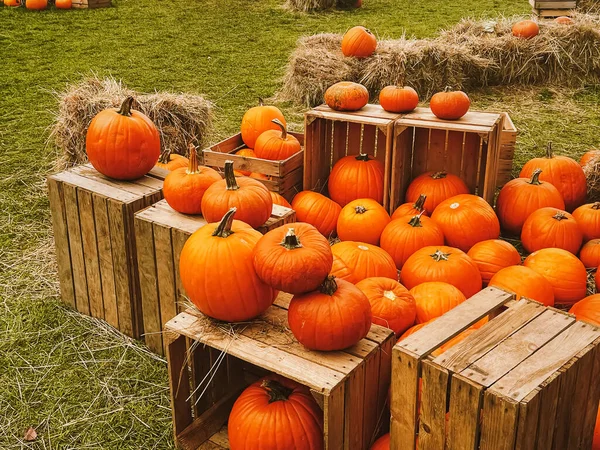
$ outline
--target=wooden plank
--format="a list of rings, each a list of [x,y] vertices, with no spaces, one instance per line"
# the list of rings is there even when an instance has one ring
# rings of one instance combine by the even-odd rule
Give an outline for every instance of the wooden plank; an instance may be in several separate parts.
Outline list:
[[[191,393],[191,402],[194,417],[199,417],[211,407],[214,403],[210,397],[209,385],[211,369],[211,364],[209,348],[191,339],[187,338],[189,364],[191,373],[191,381],[190,385]]]
[[[537,438],[537,426],[540,414],[544,414],[540,409],[540,404],[539,387],[531,393],[519,403],[519,407],[517,431],[516,443],[515,450],[535,450]]]
[[[362,363],[353,370],[345,380],[345,400],[343,413],[344,415],[344,450],[361,450],[365,447],[363,443],[364,433],[363,427],[364,402],[364,391],[366,375],[365,374],[366,368],[364,363]]]
[[[482,144],[482,138],[476,133],[465,133],[464,138],[463,159],[461,171],[461,177],[465,182],[471,193],[476,193],[481,196],[481,191],[477,192],[478,184],[478,178],[480,167],[480,152]]]
[[[177,312],[179,313],[187,309],[185,304],[187,295],[180,277],[179,266],[181,252],[189,236],[189,233],[173,228],[171,231],[173,246],[173,250],[176,285],[176,304]]]
[[[363,408],[362,423],[363,435],[362,442],[363,448],[370,448],[377,434],[378,424],[382,413],[378,408],[379,384],[381,381],[379,378],[381,365],[382,351],[379,346],[376,352],[373,352],[373,355],[364,360],[365,370],[365,380],[364,385],[360,390],[363,396]]]
[[[313,111],[323,114],[328,115],[328,117],[337,117],[341,114],[348,115],[355,117],[367,117],[388,120],[395,120],[403,115],[386,111],[378,104],[368,104],[359,110],[357,111],[341,113],[330,108],[324,104],[315,107]]]
[[[565,9],[567,10],[576,8],[576,1],[540,1],[530,0],[530,4],[537,9]]]
[[[366,125],[361,123],[349,122],[348,125],[347,151],[346,155],[357,155],[363,151],[363,143],[362,139],[363,135],[363,130]],[[370,149],[366,148],[365,147],[364,152],[369,152]],[[372,153],[368,153],[372,156]]]
[[[447,370],[440,366],[429,361],[425,360],[422,366],[422,387],[419,426],[419,450],[433,450],[444,449],[446,438],[446,402],[448,394],[449,374]]]
[[[161,189],[162,189],[162,182],[156,178],[148,177],[148,182],[153,185],[152,187],[137,183],[136,182],[115,180],[100,173],[89,164],[83,164],[85,165],[76,166],[69,170],[73,173],[79,175],[88,179],[93,180],[111,187],[133,194],[138,198],[153,194]]]
[[[229,448],[229,444],[227,430],[227,426],[225,425],[219,431],[212,436],[211,435],[210,441],[220,446],[220,448],[224,448],[228,449]]]
[[[536,450],[549,450],[552,448],[553,430],[556,423],[556,419],[561,378],[559,372],[556,372],[547,383],[544,383],[538,395],[540,396],[540,409],[543,413],[539,415],[537,430],[537,437],[535,446]]]
[[[429,134],[428,154],[426,171],[441,171],[446,169],[446,139],[448,131],[444,130],[432,129]]]
[[[154,194],[143,199],[140,199],[127,205],[125,209],[126,213],[124,217],[126,244],[126,253],[129,281],[130,296],[131,300],[132,330],[132,337],[139,338],[143,333],[143,317],[141,306],[141,290],[139,278],[139,273],[137,265],[137,253],[135,236],[134,213],[142,209],[147,206],[146,202],[152,198],[159,198]]]
[[[393,336],[380,345],[380,364],[379,373],[377,410],[379,414],[378,427],[387,428],[389,425],[389,420],[382,415],[388,406],[388,397],[391,385],[392,365],[392,351],[395,341],[395,336]],[[386,425],[382,422],[386,420]]]
[[[598,405],[600,401],[600,383],[595,382],[590,384],[590,387],[587,399],[587,403],[585,409],[585,415],[582,432],[582,439],[580,448],[585,449],[590,448],[592,444],[598,409]],[[600,375],[600,339],[598,339],[592,344],[595,348],[594,365],[592,371],[592,379],[597,380]]]
[[[376,159],[384,163],[385,158],[385,154],[378,153],[378,147],[376,146],[377,134],[378,130],[376,126],[369,125],[362,127],[361,145],[360,149],[362,153],[367,153],[371,155]]]
[[[378,126],[380,125],[387,126],[391,119],[385,119],[363,115],[355,114],[352,112],[330,112],[314,109],[306,113],[317,118],[349,123],[354,124],[361,124]]]
[[[324,415],[324,450],[339,450],[344,448],[344,421],[345,399],[345,387],[344,383],[340,383],[328,393],[326,394],[325,398],[323,411]]]
[[[418,385],[419,381],[420,361],[418,356],[397,344],[393,349],[392,358],[391,402],[390,409],[391,415],[390,432],[391,436],[390,449],[415,450],[415,440],[417,431]]]
[[[459,375],[454,375],[450,384],[449,413],[448,450],[473,450],[477,449],[479,429],[480,425],[480,412],[482,405],[482,401],[483,387]]]
[[[446,155],[447,157],[444,169],[449,173],[459,176],[461,176],[461,170],[463,155],[463,141],[465,134],[461,132],[452,131],[448,131]]]
[[[500,113],[492,112],[470,111],[459,119],[450,121],[439,118],[432,113],[430,108],[426,107],[417,107],[413,112],[399,116],[401,120],[418,120],[428,125],[422,125],[427,127],[431,123],[446,125],[466,125],[487,126],[488,128],[494,125],[498,119]]]
[[[173,247],[171,239],[171,229],[153,223],[154,242],[159,296],[161,324],[161,330],[166,322],[177,315],[176,304],[177,300],[175,284],[175,273],[173,253]]]
[[[515,444],[517,425],[518,425],[519,403],[509,398],[502,396],[498,396],[488,390],[484,393],[483,410],[483,419],[481,429],[480,450],[512,450]],[[453,420],[451,411],[451,424]]]
[[[187,369],[187,345],[185,336],[177,336],[167,344],[167,353],[169,380],[173,429],[175,438],[183,432],[192,422],[192,411],[188,399],[190,395],[190,387]]]
[[[451,121],[441,122],[427,122],[419,120],[416,120],[405,117],[397,121],[400,126],[415,127],[424,129],[428,129],[448,130],[469,133],[486,133],[490,131],[490,127],[486,126],[474,125]]]
[[[430,130],[425,128],[420,128],[414,128],[413,157],[413,161],[412,165],[413,171],[413,179],[427,171],[427,163],[429,156],[429,136]],[[408,126],[403,124],[402,124],[404,126]]]
[[[390,212],[393,212],[398,206],[404,202],[406,190],[412,179],[412,149],[414,128],[411,127],[407,128],[396,126],[394,131],[395,137],[393,145],[391,177],[391,183]]]

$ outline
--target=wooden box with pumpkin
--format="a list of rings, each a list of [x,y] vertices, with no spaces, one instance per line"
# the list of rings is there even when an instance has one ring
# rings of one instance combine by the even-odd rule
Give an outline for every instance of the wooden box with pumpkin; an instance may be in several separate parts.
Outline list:
[[[518,450],[531,449],[590,449],[600,397],[600,329],[559,310],[525,299],[512,301],[513,295],[495,288],[488,287],[428,325],[398,343],[392,352],[391,448],[410,450],[419,449],[433,450],[454,449]],[[463,334],[469,327],[486,316],[493,319],[479,329]]]
[[[518,131],[509,115],[505,113],[501,113],[503,117],[503,126],[501,136],[500,152],[496,184],[497,188],[502,188],[506,183],[512,179],[513,162]]]
[[[171,208],[165,200],[162,200],[135,214],[135,237],[137,245],[137,268],[141,285],[141,294],[144,334],[145,341],[150,350],[158,354],[164,354],[162,330],[165,324],[178,313],[186,309],[186,295],[179,274],[179,256],[188,236],[207,223],[203,216],[181,214]],[[275,228],[295,221],[296,216],[294,210],[274,204],[271,218],[257,230],[263,234]]]
[[[560,0],[528,0],[533,9],[533,13],[540,17],[545,18],[545,17],[552,18],[562,16],[571,16],[577,5],[577,1],[575,0],[568,1]]]
[[[138,277],[135,239],[133,234],[134,213],[155,203],[162,198],[163,170],[154,168],[149,174],[134,181],[120,181],[109,179],[92,168],[89,163],[49,176],[47,180],[58,267],[61,294],[63,301],[83,314],[106,320],[111,325],[131,337],[139,338],[142,332],[140,284]]]
[[[233,404],[244,388],[270,371],[307,386],[324,413],[324,450],[365,450],[370,446],[386,421],[386,404],[391,372],[391,351],[395,338],[391,330],[373,324],[368,335],[357,344],[343,351],[317,352],[308,350],[298,342],[288,328],[288,307],[291,295],[281,293],[270,308],[256,320],[235,325],[214,321],[192,309],[180,314],[166,324],[165,333],[168,339],[167,352],[168,357],[174,433],[177,447],[188,450],[202,448],[212,449],[229,448],[227,433],[227,421]]]
[[[450,173],[460,177],[472,193],[480,196],[493,205],[499,170],[504,116],[498,113],[475,112],[471,111],[458,120],[445,120],[437,118],[429,108],[418,107],[411,113],[404,115],[395,123],[390,188],[391,195],[390,205],[394,208],[403,203],[408,185],[415,178],[424,173]]]

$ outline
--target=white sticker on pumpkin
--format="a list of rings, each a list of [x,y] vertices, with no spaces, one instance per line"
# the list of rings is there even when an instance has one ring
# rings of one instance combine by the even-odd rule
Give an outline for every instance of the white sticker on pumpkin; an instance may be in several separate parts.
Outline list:
[[[369,248],[363,245],[358,245],[358,249],[365,250],[369,250]]]
[[[453,209],[457,209],[460,205],[459,203],[454,203],[450,205],[450,208]]]

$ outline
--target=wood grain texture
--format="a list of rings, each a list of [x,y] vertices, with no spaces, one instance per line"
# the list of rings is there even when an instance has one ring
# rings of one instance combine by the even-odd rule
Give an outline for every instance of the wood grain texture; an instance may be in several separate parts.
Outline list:
[[[508,398],[497,395],[488,391],[484,393],[483,412],[483,418],[481,430],[480,450],[513,450],[515,443],[519,409],[519,403]]]
[[[447,370],[429,361],[425,360],[422,366],[422,387],[420,411],[419,426],[419,450],[433,450],[444,449],[446,438],[446,402],[448,397],[450,376]]]
[[[415,450],[415,439],[417,431],[417,421],[419,370],[419,356],[397,345],[393,348],[392,357],[391,406],[390,404],[391,420],[390,426],[391,440],[390,448],[397,449]]]
[[[482,406],[483,394],[484,390],[483,387],[459,375],[454,375],[450,384],[449,413],[448,450],[474,450],[477,448],[480,424],[480,411]]]

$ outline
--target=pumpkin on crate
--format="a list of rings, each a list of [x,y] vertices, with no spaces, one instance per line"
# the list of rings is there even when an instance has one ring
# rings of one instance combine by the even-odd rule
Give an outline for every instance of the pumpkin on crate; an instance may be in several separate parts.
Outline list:
[[[256,273],[252,260],[253,250],[262,235],[247,224],[233,219],[237,208],[231,208],[223,217],[219,223],[210,223],[200,228],[189,237],[182,250],[179,265],[180,277],[188,297],[202,313],[215,319],[230,322],[239,322],[254,318],[266,310],[273,302],[277,294],[275,290],[260,280]]]
[[[600,266],[600,239],[592,239],[583,245],[580,251],[579,258],[586,268],[596,268]]]
[[[323,412],[313,397],[308,387],[273,373],[254,383],[244,390],[235,402],[229,416],[228,425],[228,434],[229,444],[232,449],[246,449],[262,447],[272,450],[287,450],[292,448],[300,450],[323,450]],[[276,424],[276,434],[274,434],[274,424]],[[248,436],[252,436],[250,442]]]
[[[390,222],[390,217],[387,211],[378,203],[374,200],[370,199],[359,199],[351,202],[342,208],[337,224],[337,233],[340,240],[345,241],[349,240],[354,241],[365,242],[374,245],[379,245],[380,237],[384,229]]]
[[[600,294],[595,294],[586,297],[573,305],[569,311],[569,313],[574,314],[577,320],[585,321],[596,326],[600,326]]]
[[[419,102],[419,98],[417,92],[412,87],[406,86],[402,87],[398,86],[386,86],[380,91],[379,98],[379,103],[384,110],[395,113],[407,113],[413,111],[417,106]]]
[[[581,231],[577,222],[571,214],[551,207],[541,208],[531,214],[524,223],[521,235],[521,239],[523,246],[529,253],[546,248],[560,248],[568,251],[576,255],[581,247],[583,238]]]
[[[408,215],[412,216],[422,214],[427,217],[429,213],[425,210],[424,205],[426,201],[427,196],[421,193],[415,202],[411,202],[405,203],[397,207],[393,213],[391,217],[392,220],[400,218]]]
[[[460,194],[445,200],[436,207],[431,216],[432,220],[439,225],[444,235],[446,244],[460,249],[466,252],[474,245],[479,242],[491,239],[497,239],[500,234],[500,223],[493,209],[483,198],[469,194]]]
[[[248,157],[257,158],[257,156],[253,149],[247,148],[242,148],[235,153],[236,155],[244,157]],[[244,176],[250,176],[252,172],[250,171],[245,171],[239,170],[240,174]]]
[[[443,92],[439,92],[433,95],[430,100],[430,108],[433,114],[440,119],[449,120],[457,120],[464,116],[469,111],[470,105],[470,100],[466,93],[462,91],[454,91],[449,87],[446,88]]]
[[[315,227],[306,223],[299,222],[287,224],[270,231],[259,240],[254,249],[253,258],[254,267],[258,276],[262,281],[275,289],[292,294],[299,294],[315,290],[329,274],[333,263],[333,255],[328,241]]]
[[[169,153],[165,154],[161,156],[156,164],[157,167],[170,171],[180,168],[187,168],[189,164],[189,159],[184,156],[177,154]]]
[[[341,48],[343,54],[348,57],[363,58],[371,56],[375,51],[377,47],[377,41],[374,35],[369,30],[362,26],[356,26],[349,29],[344,35],[342,39]]]
[[[508,242],[496,239],[479,242],[472,247],[467,254],[475,262],[478,267],[482,277],[483,285],[487,286],[491,279],[497,272],[506,267],[517,265],[521,265],[521,256],[515,247]]]
[[[270,192],[272,199],[273,204],[276,205],[282,206],[287,208],[292,209],[291,205],[283,196],[278,193],[271,191]]]
[[[328,188],[331,199],[343,207],[350,202],[354,200],[368,198],[372,199],[381,204],[383,202],[384,168],[383,164],[366,153],[347,156],[337,161],[333,167],[328,180]]]
[[[279,126],[272,121],[277,118],[285,127],[287,124],[282,112],[277,107],[270,105],[264,105],[263,99],[259,98],[259,106],[252,107],[243,116],[241,124],[241,133],[242,139],[246,146],[253,149],[258,138],[262,133],[268,130],[280,130]]]
[[[377,246],[361,242],[348,241],[345,241],[334,244],[331,248],[333,255],[342,261],[352,274],[356,283],[366,278],[377,277],[385,277],[397,280],[398,276],[396,267],[392,258],[386,251]]]
[[[600,150],[594,149],[587,151],[581,158],[579,162],[582,167],[586,166],[588,163],[599,156],[600,156]]]
[[[366,296],[352,283],[329,276],[316,291],[294,296],[289,304],[288,315],[289,328],[299,342],[310,350],[329,351],[342,350],[356,344],[367,335],[370,329],[372,317],[370,303]]]
[[[301,145],[296,137],[288,133],[285,125],[278,119],[273,119],[272,122],[276,124],[280,129],[280,131],[272,130],[268,130],[262,133],[255,142],[254,152],[258,158],[270,160],[284,160],[301,151]]]
[[[364,279],[356,284],[356,287],[364,293],[370,302],[373,323],[393,330],[396,335],[400,335],[414,324],[416,316],[416,307],[414,298],[407,289],[395,280],[383,277],[374,277]]]
[[[391,440],[390,433],[386,433],[378,439],[375,442],[371,447],[370,450],[390,450],[390,442]]]
[[[552,285],[544,277],[528,267],[517,265],[513,265],[500,270],[490,279],[489,286],[493,286],[515,294],[517,300],[524,297],[541,303],[547,306],[554,306],[554,291]]]
[[[345,262],[339,258],[334,254],[333,257],[333,262],[331,270],[329,275],[337,277],[335,279],[341,279],[349,282],[356,285],[357,281],[355,275],[351,268],[347,266]]]
[[[160,155],[160,136],[156,127],[148,117],[142,113],[132,109],[134,97],[128,97],[123,103],[119,109],[109,109],[102,111],[95,116],[89,125],[86,137],[86,150],[89,161],[97,171],[111,178],[122,180],[134,180],[146,175],[156,164]]]
[[[327,89],[324,95],[324,101],[330,108],[336,111],[357,111],[364,107],[369,102],[369,94],[367,88],[360,84],[354,82],[342,81],[334,84]]]
[[[426,199],[424,205],[426,211],[431,214],[440,203],[449,198],[461,194],[468,194],[469,190],[463,180],[457,176],[443,171],[438,172],[428,172],[420,175],[413,180],[407,188],[405,202],[413,203],[417,201],[421,195],[425,195]]]
[[[588,241],[592,239],[600,238],[600,202],[596,202],[583,205],[577,208],[573,212],[573,216],[577,222],[583,235],[583,240]]]
[[[415,286],[409,291],[412,295],[416,304],[416,324],[424,323],[441,316],[466,300],[465,296],[457,287],[445,282],[431,281],[433,282],[425,282]]]
[[[459,249],[446,246],[430,246],[420,249],[407,259],[401,272],[401,283],[410,289],[422,283],[433,281],[445,282],[456,287],[468,298],[474,295],[482,289],[482,279],[478,268],[474,261],[465,253]]]
[[[339,204],[321,194],[311,191],[302,191],[294,196],[292,203],[292,207],[296,212],[296,216],[299,221],[308,223],[316,227],[322,235],[328,238],[335,233],[338,219],[341,209]]]
[[[166,201],[173,209],[181,213],[188,214],[201,214],[202,210],[201,208],[203,196],[206,191],[212,184],[221,180],[220,174],[212,168],[198,165],[196,150],[194,146],[190,144],[189,151],[190,156],[187,168],[179,168],[172,171],[165,177],[163,188],[163,193]]]
[[[214,183],[206,190],[202,199],[202,215],[209,223],[217,221],[227,211],[234,206],[237,210],[236,218],[248,224],[254,228],[258,228],[270,218],[272,210],[272,200],[268,190],[261,182],[248,177],[235,177],[233,167],[233,161],[225,161],[225,179]]]
[[[538,24],[534,21],[530,20],[522,20],[515,23],[512,28],[512,32],[513,36],[526,39],[530,39],[538,35],[540,31]]]

